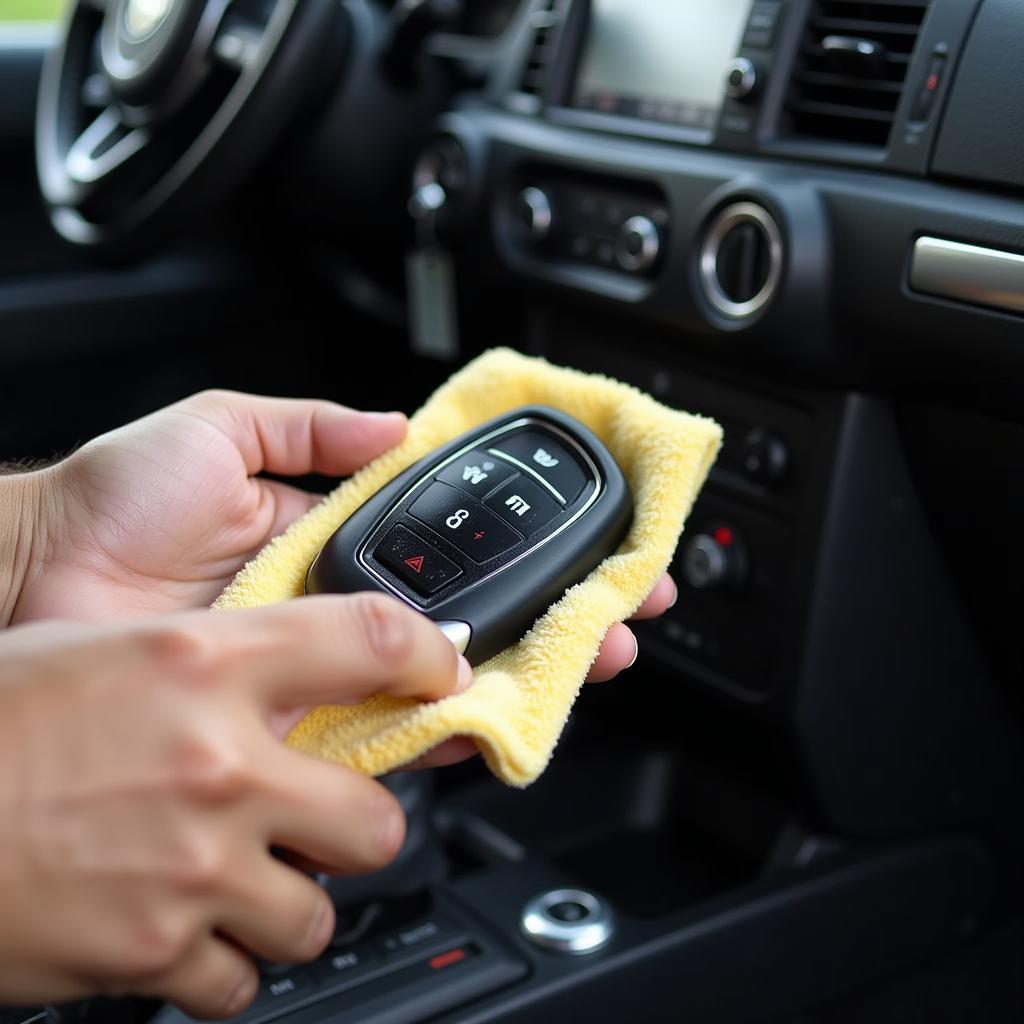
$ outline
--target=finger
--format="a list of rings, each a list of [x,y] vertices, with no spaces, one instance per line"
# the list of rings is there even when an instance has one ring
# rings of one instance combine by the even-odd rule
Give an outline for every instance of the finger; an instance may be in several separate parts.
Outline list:
[[[284,532],[291,524],[324,499],[322,495],[314,494],[278,481],[259,479],[249,483],[259,488],[261,502],[268,502],[273,510],[270,527],[264,538],[260,542],[260,548],[269,540]]]
[[[312,709],[307,706],[301,707],[272,710],[269,714],[267,719],[271,734],[279,741],[284,741],[294,726]]]
[[[658,617],[674,605],[679,596],[676,584],[668,574],[664,574],[656,584],[654,588],[632,618],[636,620],[647,619]]]
[[[458,736],[445,741],[414,760],[400,767],[397,771],[408,771],[444,767],[459,763],[479,754],[479,749],[474,741],[470,737]]]
[[[274,963],[300,963],[313,960],[323,952],[334,933],[335,919],[333,904],[324,889],[294,868],[261,851],[257,862],[238,872],[241,883],[236,899],[217,913],[217,927],[236,943],[260,957]]]
[[[360,412],[328,401],[263,397],[228,391],[211,391],[184,400],[184,407],[215,425],[226,433],[242,453],[250,475],[263,471],[289,475],[300,475],[312,472],[333,475],[348,475],[400,442],[407,431],[407,420],[401,412]]]
[[[400,850],[405,834],[405,817],[395,796],[378,782],[348,768],[323,761],[274,745],[262,760],[268,771],[260,813],[266,843],[297,853],[306,860],[322,865],[334,872],[350,874],[365,873],[381,869],[391,862]]]
[[[264,608],[234,611],[214,616],[202,626],[218,646],[218,658],[233,670],[233,675],[249,692],[262,694],[268,710],[322,704],[356,703],[378,693],[433,701],[464,689],[472,682],[472,670],[434,623],[399,601],[378,593],[305,597]]]
[[[597,657],[592,665],[587,677],[587,682],[603,682],[611,679],[634,663],[638,654],[638,646],[636,638],[630,629],[622,623],[616,623],[610,628],[603,641]]]
[[[204,933],[191,948],[188,953],[171,971],[139,990],[139,994],[157,996],[173,1003],[189,1016],[204,1019],[221,1019],[233,1016],[244,1010],[256,996],[259,983],[258,973],[251,959],[224,938]]]

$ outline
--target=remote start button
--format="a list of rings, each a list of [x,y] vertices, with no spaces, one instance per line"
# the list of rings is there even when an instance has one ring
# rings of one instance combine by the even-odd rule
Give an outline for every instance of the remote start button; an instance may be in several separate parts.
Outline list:
[[[495,450],[508,455],[540,475],[562,496],[567,504],[571,504],[583,490],[587,480],[587,475],[576,459],[564,445],[548,434],[537,431],[526,431],[507,438],[497,439],[494,446]]]
[[[486,500],[485,504],[517,529],[529,536],[544,526],[563,510],[562,506],[544,489],[524,475],[519,475],[504,484]]]
[[[432,483],[411,506],[409,514],[438,533],[477,563],[483,563],[521,542],[521,535],[507,526],[475,499],[443,483]]]
[[[386,566],[401,579],[421,594],[428,595],[435,593],[462,574],[460,567],[423,540],[401,525],[395,525],[374,551],[375,558]]]
[[[482,497],[517,472],[515,468],[483,450],[474,449],[454,461],[438,474],[436,479],[467,492]]]

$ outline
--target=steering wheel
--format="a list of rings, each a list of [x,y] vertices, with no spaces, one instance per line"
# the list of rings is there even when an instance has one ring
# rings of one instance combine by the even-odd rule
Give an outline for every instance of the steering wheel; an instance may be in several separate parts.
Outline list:
[[[73,0],[62,26],[62,37],[44,64],[37,110],[36,153],[40,186],[56,230],[71,242],[89,248],[135,248],[152,242],[170,224],[213,205],[254,166],[274,142],[298,106],[329,73],[335,77],[345,53],[346,21],[341,0]]]

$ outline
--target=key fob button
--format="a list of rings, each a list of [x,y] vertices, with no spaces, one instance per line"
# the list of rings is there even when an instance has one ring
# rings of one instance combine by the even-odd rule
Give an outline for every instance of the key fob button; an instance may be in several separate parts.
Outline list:
[[[529,536],[548,523],[564,509],[551,494],[526,476],[522,474],[508,481],[486,499],[485,504],[518,530]]]
[[[409,509],[409,514],[438,533],[477,563],[483,563],[521,542],[522,535],[510,528],[475,499],[443,483],[432,483]]]
[[[401,525],[395,525],[374,551],[375,558],[416,591],[424,595],[434,594],[462,574],[461,568],[429,544]]]
[[[587,474],[573,455],[555,437],[539,431],[524,431],[505,438],[496,439],[494,449],[510,456],[544,478],[564,499],[566,504],[572,504],[582,491],[588,479]]]
[[[517,471],[514,467],[481,449],[474,449],[454,461],[438,474],[436,479],[468,493],[477,495],[482,498],[505,480],[514,475]]]

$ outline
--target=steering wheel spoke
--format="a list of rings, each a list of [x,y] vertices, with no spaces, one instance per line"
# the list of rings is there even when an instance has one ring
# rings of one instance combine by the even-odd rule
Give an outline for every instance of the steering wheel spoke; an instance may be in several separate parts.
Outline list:
[[[150,142],[150,130],[145,127],[132,127],[125,124],[116,106],[110,104],[82,132],[69,148],[65,160],[65,169],[68,177],[77,187],[83,198],[92,192],[102,183],[110,180],[126,167]]]
[[[210,49],[211,57],[216,61],[231,70],[241,72],[253,61],[263,41],[266,27],[253,21],[236,16],[229,11],[223,20],[212,42]]]
[[[72,243],[109,250],[137,251],[169,234],[188,216],[212,205],[252,169],[283,130],[293,110],[321,80],[305,73],[309,67],[341,69],[345,55],[347,17],[339,0],[71,0],[75,8],[64,22],[63,34],[43,67],[38,104],[36,149],[39,184],[55,228]]]

